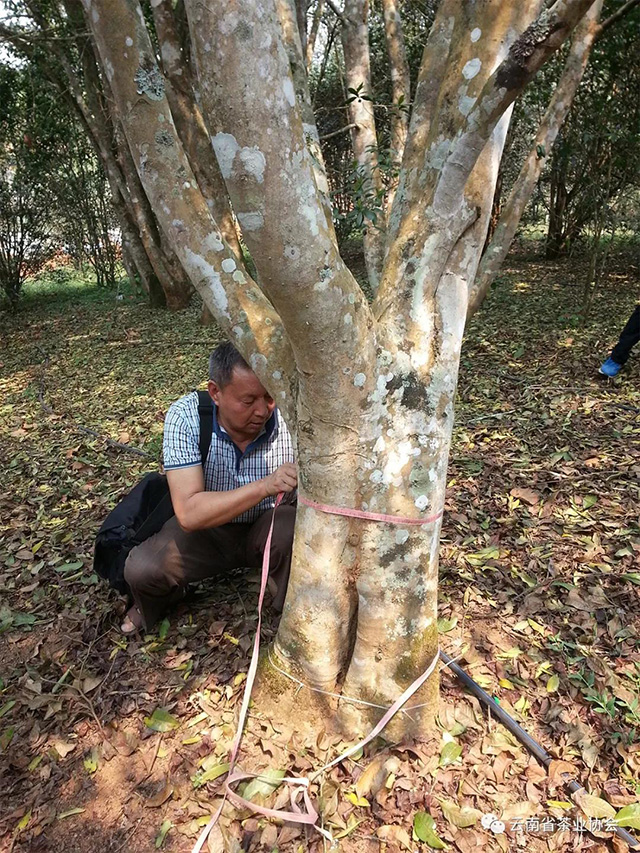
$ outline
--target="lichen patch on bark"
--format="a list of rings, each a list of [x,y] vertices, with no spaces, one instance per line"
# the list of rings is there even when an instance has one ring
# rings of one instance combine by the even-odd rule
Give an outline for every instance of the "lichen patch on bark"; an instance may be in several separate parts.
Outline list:
[[[145,67],[141,65],[136,72],[134,78],[137,88],[138,94],[145,95],[152,101],[163,101],[165,88],[164,79],[157,65],[153,64]]]

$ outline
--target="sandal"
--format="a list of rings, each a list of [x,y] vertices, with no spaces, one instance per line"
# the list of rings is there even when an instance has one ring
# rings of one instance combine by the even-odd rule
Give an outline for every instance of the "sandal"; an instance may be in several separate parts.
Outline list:
[[[142,616],[137,606],[133,605],[128,611],[122,624],[120,627],[121,632],[125,635],[132,635],[142,630],[143,626]]]

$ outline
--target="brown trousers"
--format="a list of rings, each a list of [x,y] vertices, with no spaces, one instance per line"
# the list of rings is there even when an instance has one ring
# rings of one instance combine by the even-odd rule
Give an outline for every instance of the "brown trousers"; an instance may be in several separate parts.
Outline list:
[[[270,509],[253,523],[229,523],[213,528],[192,532],[184,531],[174,516],[154,535],[130,552],[125,565],[124,575],[143,620],[144,628],[149,631],[168,607],[180,600],[187,584],[223,574],[239,567],[260,568],[273,513]],[[282,609],[289,576],[296,508],[291,505],[282,505],[277,510],[270,552],[270,575],[277,588],[272,605],[278,610]]]

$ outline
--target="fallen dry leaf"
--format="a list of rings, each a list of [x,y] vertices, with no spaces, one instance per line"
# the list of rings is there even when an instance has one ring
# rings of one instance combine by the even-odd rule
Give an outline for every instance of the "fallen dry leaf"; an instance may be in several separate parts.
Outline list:
[[[606,798],[614,808],[619,809],[627,805],[637,802],[637,797],[633,795],[625,788],[623,788],[619,781],[615,779],[609,779],[604,782],[603,787]]]
[[[483,813],[480,810],[467,806],[460,807],[457,803],[451,801],[443,800],[439,802],[443,813],[448,821],[457,827],[461,828],[465,828],[473,825],[481,818]]]
[[[145,805],[150,808],[157,808],[167,801],[172,795],[174,791],[174,787],[169,777],[166,777],[160,787],[157,793],[145,800]]]
[[[511,496],[512,496],[523,501],[529,505],[534,505],[540,502],[540,495],[532,489],[522,488],[515,488],[510,491]]]
[[[599,797],[590,794],[582,789],[570,795],[575,803],[576,802],[587,817],[603,819],[606,818],[614,818],[616,814],[616,809],[609,803]]]
[[[207,838],[207,845],[209,853],[226,853],[225,842],[222,830],[219,824],[215,824],[212,828]]]
[[[394,842],[403,846],[408,850],[412,850],[410,837],[406,829],[400,826],[394,825],[382,825],[375,831],[378,838],[384,841],[389,841]]]
[[[365,769],[358,778],[355,784],[355,790],[358,798],[369,796],[367,795],[375,796],[384,785],[388,777],[392,773],[396,773],[400,765],[399,760],[394,757],[390,757],[386,755],[379,755],[374,758]]]
[[[88,694],[100,685],[105,678],[102,676],[87,676],[83,681],[82,685],[82,689],[85,694]]]
[[[67,755],[77,747],[77,743],[73,743],[57,739],[52,742],[52,745],[60,757],[63,758]]]

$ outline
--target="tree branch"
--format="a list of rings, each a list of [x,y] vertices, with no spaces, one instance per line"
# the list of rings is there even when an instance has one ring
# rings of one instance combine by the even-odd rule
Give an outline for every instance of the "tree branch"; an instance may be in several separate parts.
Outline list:
[[[319,137],[320,141],[324,141],[332,138],[342,134],[349,131],[358,125],[351,123],[335,131],[323,135]]]
[[[631,11],[636,6],[640,4],[640,0],[626,0],[628,1],[600,25],[597,35],[598,38],[602,36],[607,29]]]
[[[342,12],[338,9],[333,0],[326,0],[327,5],[342,24],[346,23],[345,22],[345,18]]]

